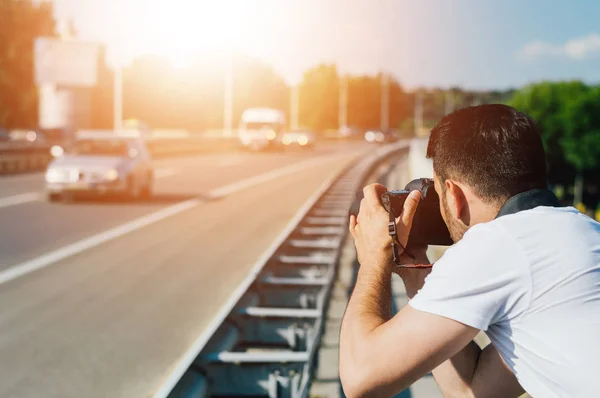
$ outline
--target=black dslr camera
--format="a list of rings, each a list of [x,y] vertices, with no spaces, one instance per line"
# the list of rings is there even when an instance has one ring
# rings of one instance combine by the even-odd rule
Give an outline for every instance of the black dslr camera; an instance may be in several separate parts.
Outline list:
[[[418,245],[441,245],[448,246],[453,244],[449,231],[441,215],[439,203],[439,197],[435,191],[433,179],[423,178],[414,180],[407,184],[404,190],[398,190],[388,191],[383,194],[381,198],[381,202],[383,206],[390,215],[390,233],[394,238],[395,230],[395,222],[393,226],[391,220],[399,216],[403,210],[404,203],[410,192],[418,189],[421,193],[421,199],[414,218],[407,246]],[[357,216],[360,204],[358,200],[351,208],[350,213]]]
[[[409,238],[408,246],[412,244],[441,245],[447,246],[453,244],[449,231],[442,217],[439,202],[439,197],[435,191],[433,179],[425,178],[420,178],[412,181],[407,184],[404,190],[396,190],[385,192],[380,199],[385,210],[396,218],[403,212],[404,203],[410,192],[418,189],[421,193],[421,199],[414,218]]]

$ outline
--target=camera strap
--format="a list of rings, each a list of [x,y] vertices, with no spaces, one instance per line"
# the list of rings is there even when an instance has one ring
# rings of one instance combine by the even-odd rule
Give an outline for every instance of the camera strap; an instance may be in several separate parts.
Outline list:
[[[560,202],[552,191],[545,189],[533,189],[535,190],[526,191],[518,194],[508,199],[500,209],[496,217],[497,218],[507,215],[517,213],[521,211],[532,209],[539,206],[556,207],[562,207]]]
[[[412,259],[416,258],[409,252],[406,249],[400,242],[398,238],[397,231],[396,218],[391,208],[389,212],[389,217],[388,230],[389,234],[392,239],[391,245],[392,249],[393,261],[396,265],[400,265],[400,254],[401,254],[398,250],[399,247],[402,251],[404,253]]]

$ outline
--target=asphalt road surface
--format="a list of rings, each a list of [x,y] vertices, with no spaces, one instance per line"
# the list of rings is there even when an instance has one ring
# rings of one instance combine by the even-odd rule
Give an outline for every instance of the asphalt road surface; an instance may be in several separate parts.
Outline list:
[[[323,181],[372,148],[361,144],[322,145],[311,152],[282,153],[226,153],[157,161],[154,199],[144,202],[87,200],[73,203],[47,203],[43,194],[43,173],[0,178],[0,387],[0,397],[149,397],[160,385],[186,350],[206,327],[250,268]]]

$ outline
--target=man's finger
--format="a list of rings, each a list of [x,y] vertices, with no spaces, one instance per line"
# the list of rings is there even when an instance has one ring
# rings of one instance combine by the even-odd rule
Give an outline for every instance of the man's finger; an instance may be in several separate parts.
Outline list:
[[[363,201],[366,201],[370,206],[375,208],[380,207],[383,209],[383,206],[381,204],[381,195],[388,190],[386,187],[380,184],[374,183],[376,184],[371,184],[365,187],[364,187],[363,191],[364,197]]]
[[[418,190],[413,190],[409,195],[405,201],[402,214],[401,216],[402,222],[406,228],[410,229],[420,201],[421,195]]]
[[[349,230],[353,237],[355,237],[355,231],[357,223],[357,221],[356,216],[352,215],[350,215],[349,226]]]
[[[356,216],[357,216],[357,223],[359,218],[360,220],[361,214],[365,214],[366,210],[365,200],[364,198],[360,200],[359,208],[358,212]]]

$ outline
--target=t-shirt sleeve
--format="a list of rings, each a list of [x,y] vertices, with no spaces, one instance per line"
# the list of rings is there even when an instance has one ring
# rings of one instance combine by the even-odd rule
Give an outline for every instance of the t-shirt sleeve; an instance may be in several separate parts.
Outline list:
[[[527,308],[531,289],[531,279],[528,263],[514,239],[501,227],[488,223],[474,226],[464,235],[463,239],[449,249],[434,265],[423,286],[408,304],[415,309],[449,318],[484,331],[492,324],[519,316]]]

